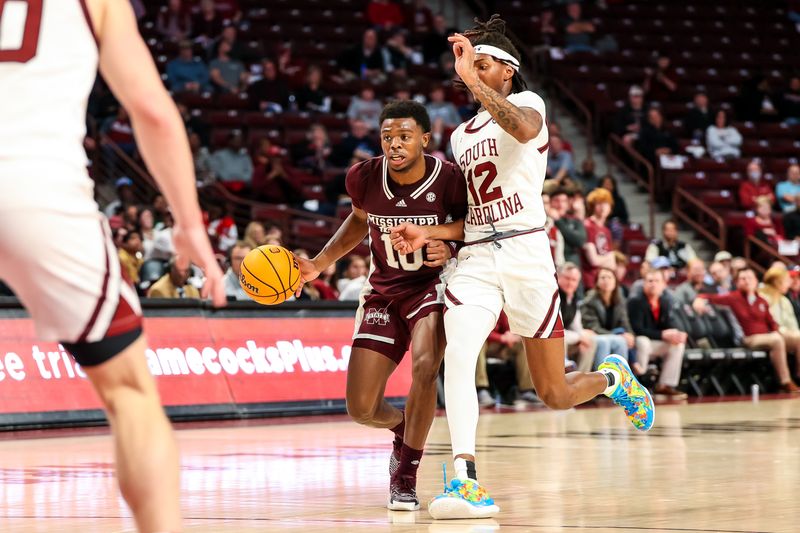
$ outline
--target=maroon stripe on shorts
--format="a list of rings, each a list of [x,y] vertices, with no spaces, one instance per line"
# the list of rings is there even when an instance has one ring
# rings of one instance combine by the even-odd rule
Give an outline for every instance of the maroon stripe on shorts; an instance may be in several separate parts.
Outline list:
[[[550,320],[555,309],[555,306],[559,293],[557,288],[553,295],[549,309],[540,327],[532,338],[541,338],[541,336],[544,332]]]
[[[540,153],[543,153],[548,149],[549,145],[549,141],[537,149]]]
[[[106,230],[102,220],[100,223],[104,250],[105,250],[105,272],[100,295],[90,319],[76,342],[81,343],[85,342],[95,322],[106,299],[110,274],[110,260],[108,250]]]
[[[448,290],[450,289],[445,289],[445,296],[453,302],[454,304],[459,305],[464,305]]]
[[[142,327],[142,317],[136,313],[124,296],[120,293],[118,306],[113,316],[109,327],[104,336],[111,337],[136,330]]]
[[[551,333],[547,338],[564,338],[564,328],[562,318],[559,312],[556,322]]]

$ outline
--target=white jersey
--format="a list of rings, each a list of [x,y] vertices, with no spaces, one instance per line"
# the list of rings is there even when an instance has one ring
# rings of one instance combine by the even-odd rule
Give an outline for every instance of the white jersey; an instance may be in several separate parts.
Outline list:
[[[55,163],[62,172],[79,170],[89,180],[85,170],[87,161],[84,146],[87,101],[97,73],[98,50],[84,0],[30,0],[26,2],[0,2],[0,103],[0,173],[0,179],[5,179],[10,175],[9,166],[24,163],[31,173],[25,179],[36,179]],[[42,176],[53,180],[58,177]],[[23,179],[17,174],[14,179]]]
[[[461,124],[453,133],[451,139],[453,153],[467,180],[469,209],[465,221],[465,242],[472,242],[491,235],[494,231],[527,230],[543,227],[547,221],[541,196],[546,173],[548,149],[548,133],[545,124],[537,137],[523,144],[501,128],[485,109],[469,121]],[[541,114],[543,122],[546,118],[544,100],[531,90],[509,95],[508,100],[516,106],[533,108]]]

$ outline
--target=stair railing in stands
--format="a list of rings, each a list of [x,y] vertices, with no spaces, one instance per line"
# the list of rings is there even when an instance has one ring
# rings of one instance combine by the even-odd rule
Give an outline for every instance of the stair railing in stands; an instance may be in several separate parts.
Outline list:
[[[759,274],[763,274],[767,269],[753,257],[757,254],[766,255],[772,261],[780,261],[789,266],[797,264],[794,260],[781,255],[778,250],[761,240],[751,235],[746,238],[744,245],[744,257],[750,267],[755,269]]]
[[[136,162],[129,156],[113,141],[103,134],[99,139],[97,150],[97,155],[94,159],[92,173],[96,182],[113,184],[116,179],[123,176],[129,177],[133,183],[132,189],[137,199],[143,203],[149,203],[158,192],[158,188],[154,180],[143,166]]]
[[[606,156],[609,161],[620,168],[630,178],[646,189],[648,193],[649,225],[649,235],[655,235],[655,214],[654,205],[655,183],[655,174],[653,166],[639,153],[625,144],[620,137],[615,134],[610,134],[607,146],[607,152]],[[631,159],[637,168],[632,167],[624,155]]]
[[[586,138],[586,155],[588,159],[592,159],[594,143],[593,138],[593,118],[591,112],[586,105],[581,102],[576,95],[559,80],[551,77],[551,82],[562,97],[566,98],[577,110],[581,116],[583,124],[584,134]]]
[[[674,217],[683,222],[714,245],[717,250],[723,250],[727,248],[727,228],[723,218],[711,208],[696,198],[688,191],[682,187],[677,187],[674,192],[672,210]]]

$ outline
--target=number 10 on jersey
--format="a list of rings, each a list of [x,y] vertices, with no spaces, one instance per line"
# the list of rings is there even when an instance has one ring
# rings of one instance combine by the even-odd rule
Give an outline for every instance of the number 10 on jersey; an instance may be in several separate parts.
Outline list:
[[[400,254],[393,248],[390,237],[390,234],[382,233],[381,238],[385,246],[387,262],[390,267],[397,269],[401,269],[405,271],[418,271],[423,265],[423,252],[421,248],[410,254]]]

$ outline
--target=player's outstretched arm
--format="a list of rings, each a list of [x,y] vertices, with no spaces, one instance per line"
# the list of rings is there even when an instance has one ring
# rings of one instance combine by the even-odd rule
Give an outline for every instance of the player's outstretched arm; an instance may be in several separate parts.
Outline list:
[[[396,226],[391,229],[391,242],[395,250],[403,254],[409,254],[421,248],[432,240],[453,241],[464,241],[464,221],[461,219],[450,223],[427,226],[419,226],[415,224],[407,223],[402,223]]]
[[[529,107],[518,107],[513,104],[505,97],[481,81],[476,72],[474,64],[475,58],[474,48],[468,38],[461,34],[457,33],[447,39],[453,44],[453,51],[456,59],[455,64],[456,72],[475,97],[503,129],[521,143],[526,143],[539,135],[543,125],[543,118],[539,112]]]
[[[367,213],[363,210],[353,206],[351,214],[346,219],[317,256],[310,260],[296,257],[301,275],[301,282],[296,292],[297,297],[301,292],[304,284],[315,279],[332,264],[344,256],[364,240],[368,231]]]
[[[99,40],[100,70],[113,92],[130,114],[138,146],[149,168],[171,207],[175,222],[173,237],[177,254],[182,263],[194,262],[202,268],[206,276],[203,293],[204,297],[210,297],[215,305],[222,306],[226,302],[221,270],[215,258],[203,224],[196,190],[194,169],[185,128],[174,103],[164,87],[149,51],[138,32],[135,18],[129,2],[118,0],[96,1],[89,2],[92,21]]]

